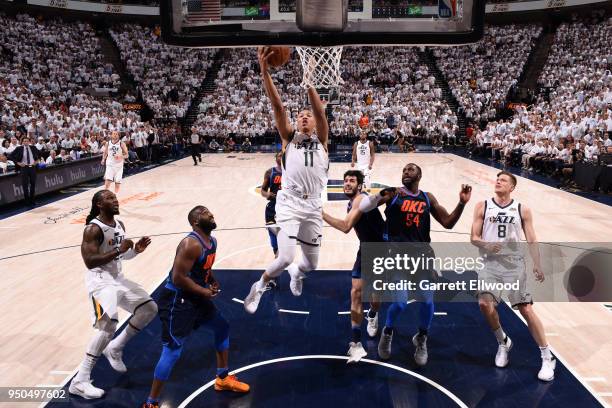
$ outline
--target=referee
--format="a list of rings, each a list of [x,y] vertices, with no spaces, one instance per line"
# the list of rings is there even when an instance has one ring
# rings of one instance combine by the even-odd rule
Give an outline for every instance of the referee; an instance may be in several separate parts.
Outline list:
[[[192,131],[191,138],[191,154],[194,162],[194,166],[198,165],[198,159],[201,163],[202,161],[200,147],[201,140],[200,136],[196,131]]]

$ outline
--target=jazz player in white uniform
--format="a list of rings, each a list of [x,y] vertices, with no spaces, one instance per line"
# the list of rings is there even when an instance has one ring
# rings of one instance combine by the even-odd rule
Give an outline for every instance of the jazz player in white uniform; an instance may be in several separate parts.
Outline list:
[[[542,323],[534,311],[532,298],[526,287],[527,279],[525,261],[517,243],[521,240],[521,230],[525,235],[533,265],[533,272],[537,281],[541,283],[544,279],[531,210],[512,199],[511,194],[515,189],[517,181],[515,176],[507,171],[498,172],[495,187],[495,197],[476,204],[471,234],[471,242],[480,248],[486,255],[485,269],[479,274],[479,281],[509,283],[519,281],[520,289],[509,291],[508,298],[513,308],[517,308],[526,321],[530,332],[540,349],[542,365],[537,377],[543,381],[551,381],[554,377],[556,361],[549,348]],[[494,333],[499,345],[495,360],[496,367],[505,367],[509,361],[509,353],[513,345],[512,340],[507,336],[502,328],[496,307],[501,301],[502,293],[495,291],[478,293],[480,310]]]
[[[122,360],[122,351],[128,340],[147,326],[157,313],[157,305],[150,296],[140,285],[127,279],[122,272],[122,260],[132,259],[147,248],[151,241],[149,237],[143,237],[135,244],[130,240],[125,238],[125,228],[122,222],[114,218],[119,212],[119,205],[116,195],[107,190],[99,190],[92,199],[92,208],[88,216],[81,247],[81,254],[88,269],[85,280],[92,308],[92,322],[95,332],[87,348],[85,357],[69,387],[69,392],[87,399],[99,398],[104,395],[104,391],[92,385],[91,372],[100,355],[104,354],[113,368],[119,372],[126,372],[127,368]],[[125,329],[111,342],[118,323],[118,306],[132,314]]]
[[[295,131],[291,125],[279,94],[268,71],[268,59],[273,51],[265,47],[258,50],[258,56],[265,89],[273,108],[276,125],[282,140],[283,165],[282,189],[277,193],[276,208],[276,222],[280,230],[277,235],[278,245],[278,256],[268,267],[259,280],[253,284],[244,304],[245,310],[249,313],[255,313],[268,282],[279,275],[287,268],[291,278],[290,288],[293,295],[300,296],[302,291],[302,280],[306,273],[317,268],[322,232],[322,195],[327,184],[329,163],[327,150],[328,132],[328,125],[324,106],[316,90],[310,86],[308,93],[312,109],[302,110],[298,115]],[[293,264],[298,244],[301,248],[302,256],[297,263]]]
[[[104,178],[105,180],[105,189],[109,189],[111,182],[115,183],[114,189],[116,194],[119,192],[123,171],[124,161],[128,156],[128,150],[124,142],[120,141],[119,134],[116,130],[111,133],[111,139],[105,143],[102,149],[103,153],[101,164],[106,166]]]
[[[363,186],[367,189],[370,188],[371,172],[375,158],[375,150],[373,142],[367,140],[367,130],[362,128],[359,140],[355,142],[353,147],[351,167],[354,167],[357,162],[357,169],[361,171],[364,175],[364,182]]]

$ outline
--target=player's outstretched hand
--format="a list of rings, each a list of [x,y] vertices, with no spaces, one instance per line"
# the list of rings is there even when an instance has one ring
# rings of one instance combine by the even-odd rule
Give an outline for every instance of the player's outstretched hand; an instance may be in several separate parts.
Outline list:
[[[273,51],[269,48],[271,47],[259,47],[258,50],[258,58],[261,70],[263,74],[263,72],[267,72],[269,68],[269,64],[268,59],[273,53]]]
[[[124,253],[128,251],[130,249],[134,247],[134,245],[133,241],[129,239],[126,239],[122,241],[119,248],[119,252],[123,254]]]
[[[149,237],[145,236],[140,239],[135,245],[135,249],[136,253],[140,253],[144,251],[150,244],[151,243],[151,239]]]
[[[470,200],[471,196],[472,188],[470,185],[466,184],[462,184],[462,185],[460,193],[460,203],[465,204]]]

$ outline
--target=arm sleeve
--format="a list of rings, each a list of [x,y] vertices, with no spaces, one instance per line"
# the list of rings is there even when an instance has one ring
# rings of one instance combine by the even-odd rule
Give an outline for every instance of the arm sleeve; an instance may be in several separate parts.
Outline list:
[[[379,202],[383,199],[383,197],[379,192],[378,194],[365,197],[362,199],[359,205],[359,210],[364,213],[370,212],[371,211],[378,207]]]

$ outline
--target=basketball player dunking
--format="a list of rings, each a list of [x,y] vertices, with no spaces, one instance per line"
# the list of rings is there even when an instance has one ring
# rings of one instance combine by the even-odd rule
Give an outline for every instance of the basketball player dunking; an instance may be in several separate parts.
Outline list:
[[[372,242],[383,242],[384,228],[384,219],[377,208],[367,213],[362,213],[359,209],[360,202],[368,194],[361,191],[364,183],[364,176],[360,171],[350,170],[344,173],[344,194],[350,199],[347,208],[347,215],[344,220],[334,218],[323,211],[323,219],[331,226],[345,233],[354,229],[361,243]],[[352,278],[351,297],[351,318],[352,340],[349,344],[349,349],[347,353],[349,357],[348,363],[358,362],[367,355],[362,343],[361,325],[363,320],[362,299],[361,256],[361,249],[358,250],[351,274]],[[375,337],[378,331],[378,312],[380,303],[372,299],[371,306],[366,317],[367,321],[367,332],[370,337]]]
[[[312,109],[301,110],[297,118],[297,130],[293,129],[268,69],[268,58],[273,54],[269,48],[259,48],[258,54],[265,91],[271,102],[278,131],[282,140],[282,188],[277,192],[276,213],[276,221],[280,230],[277,235],[278,247],[278,256],[268,267],[259,280],[252,285],[250,292],[243,303],[247,313],[255,313],[268,282],[279,275],[287,268],[291,278],[290,287],[292,294],[298,297],[302,292],[302,280],[307,272],[317,269],[322,229],[322,203],[321,196],[327,183],[327,177],[329,165],[327,148],[328,134],[328,125],[324,106],[316,90],[312,87],[308,88],[308,94]],[[293,263],[298,244],[302,249],[302,257],[298,263]]]
[[[106,356],[112,368],[119,372],[128,371],[122,360],[122,351],[127,341],[144,328],[157,315],[157,306],[146,291],[139,285],[125,278],[122,272],[122,260],[132,259],[147,248],[151,241],[148,237],[143,237],[135,244],[130,240],[125,238],[125,228],[122,222],[114,218],[119,212],[119,205],[116,195],[107,190],[100,190],[93,196],[91,212],[88,216],[81,247],[81,254],[88,269],[85,281],[93,307],[92,319],[95,333],[87,348],[86,355],[69,387],[69,392],[87,399],[99,398],[104,395],[104,391],[93,386],[90,376],[95,363],[102,353]],[[111,342],[118,323],[118,306],[133,314],[125,329]]]
[[[508,243],[520,242],[522,230],[529,245],[529,250],[534,265],[533,270],[536,280],[541,283],[544,279],[531,210],[512,199],[511,194],[515,189],[517,181],[515,176],[507,171],[498,172],[495,187],[495,197],[478,203],[475,209],[470,241],[487,253],[485,268],[478,278],[487,282],[520,282],[520,289],[508,293],[509,300],[513,308],[517,308],[526,321],[530,332],[540,349],[542,365],[537,377],[544,382],[553,380],[556,361],[548,346],[543,325],[532,307],[533,302],[531,294],[527,292],[525,262],[523,255],[515,252]],[[494,364],[498,367],[505,367],[509,361],[509,353],[513,345],[512,340],[507,336],[502,328],[496,307],[501,300],[502,293],[482,292],[478,294],[480,309],[492,330],[499,344]]]
[[[169,378],[172,370],[181,355],[185,341],[192,331],[203,325],[214,332],[217,367],[217,374],[214,387],[216,391],[232,391],[242,393],[249,392],[249,385],[241,382],[234,376],[229,374],[228,361],[229,339],[229,323],[217,309],[212,301],[220,291],[219,285],[212,273],[212,267],[216,256],[217,240],[210,234],[216,227],[214,216],[205,206],[196,206],[188,213],[188,221],[193,230],[180,243],[176,251],[173,265],[160,295],[159,304],[159,313],[162,324],[162,352],[154,372],[154,377],[149,397],[142,408],[158,408],[160,395],[164,384]]]
[[[103,153],[101,164],[105,165],[106,167],[104,178],[105,180],[105,189],[109,189],[111,182],[115,183],[114,189],[116,194],[119,192],[123,171],[124,161],[128,156],[128,150],[125,143],[121,142],[117,131],[113,131],[111,134],[111,139],[105,143],[102,149]]]
[[[471,195],[471,187],[467,185],[462,185],[459,197],[459,202],[452,213],[448,212],[431,193],[427,193],[418,189],[422,174],[421,168],[412,162],[403,167],[402,176],[402,187],[384,189],[378,194],[366,197],[362,200],[359,207],[361,211],[368,212],[380,205],[386,204],[385,240],[389,242],[431,242],[430,233],[431,215],[446,229],[452,229],[459,219]],[[428,353],[426,344],[428,333],[434,314],[433,292],[420,290],[413,293],[420,306],[418,332],[413,338],[413,343],[416,348],[414,356],[416,364],[422,366],[427,363]],[[387,312],[386,323],[380,338],[378,349],[379,357],[384,360],[389,359],[391,354],[391,345],[395,322],[400,313],[407,308],[406,298],[391,304]],[[431,279],[431,271],[419,271],[423,279]]]
[[[364,182],[363,184],[366,189],[370,189],[371,172],[375,158],[375,148],[373,142],[367,140],[367,129],[361,129],[359,140],[354,143],[353,147],[351,167],[355,167],[355,163],[357,163],[357,169],[363,173],[364,177]]]
[[[276,213],[275,209],[276,203],[276,197],[278,192],[281,188],[282,178],[282,152],[278,152],[275,156],[276,166],[269,169],[265,172],[263,182],[261,188],[261,195],[268,200],[265,210],[265,220],[271,246],[276,258],[278,255],[278,247],[277,236],[279,229],[276,223]],[[278,286],[278,280],[277,278],[270,281],[268,285],[270,288],[274,288]]]

